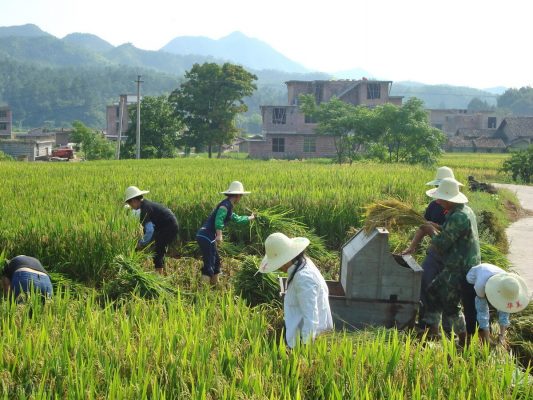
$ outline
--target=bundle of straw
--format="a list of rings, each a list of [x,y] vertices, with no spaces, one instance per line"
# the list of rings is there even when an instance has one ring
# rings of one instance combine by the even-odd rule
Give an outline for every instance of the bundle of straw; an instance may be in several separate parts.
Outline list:
[[[366,207],[366,214],[365,222],[363,227],[364,231],[368,233],[379,227],[383,227],[389,229],[405,230],[410,228],[419,226],[427,222],[422,215],[407,204],[395,199],[390,199],[374,203]]]
[[[255,253],[264,254],[264,242],[270,233],[280,232],[290,237],[307,237],[311,242],[306,252],[312,259],[328,259],[336,257],[332,252],[328,250],[324,242],[323,238],[317,235],[304,223],[294,216],[294,210],[290,209],[285,209],[279,206],[272,207],[253,212],[257,215],[255,223],[251,227],[250,235],[253,240],[252,246]]]
[[[253,256],[244,257],[240,270],[236,274],[234,278],[234,284],[235,290],[249,305],[254,306],[266,303],[270,303],[277,306],[281,306],[280,291],[279,282],[276,274],[267,274],[257,273],[260,260],[260,258]]]

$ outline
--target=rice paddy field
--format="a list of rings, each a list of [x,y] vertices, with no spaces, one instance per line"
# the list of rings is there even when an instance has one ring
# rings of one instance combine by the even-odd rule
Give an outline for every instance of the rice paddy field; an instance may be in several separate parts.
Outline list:
[[[313,254],[326,277],[338,277],[338,249],[348,237],[363,226],[366,205],[385,199],[399,199],[421,212],[428,203],[425,182],[433,180],[435,169],[419,166],[360,163],[342,166],[320,162],[181,159],[108,162],[64,163],[1,163],[0,224],[0,259],[20,254],[36,256],[51,273],[55,287],[55,298],[43,306],[35,297],[20,305],[9,301],[0,302],[0,395],[5,399],[47,398],[90,399],[426,399],[430,398],[525,399],[533,397],[533,385],[527,357],[500,347],[481,346],[475,341],[462,350],[450,339],[434,342],[415,338],[414,333],[376,328],[355,333],[339,332],[322,335],[313,345],[287,350],[280,331],[283,324],[279,300],[253,305],[240,292],[239,278],[262,254],[262,242],[274,229],[313,235]],[[234,209],[238,214],[259,213],[258,221],[244,228],[231,227],[225,235],[222,285],[215,291],[198,286],[200,262],[193,240],[196,231],[232,180],[240,180],[251,193]],[[167,261],[168,277],[153,275],[147,255],[133,252],[141,227],[122,202],[125,188],[131,184],[151,192],[146,198],[165,204],[175,212],[180,224],[180,240]],[[469,174],[479,180],[494,179],[503,156],[455,155],[444,158],[440,164],[454,168],[457,179],[465,182]],[[517,201],[508,193],[467,193],[474,211],[492,213],[493,224],[507,225],[506,207]],[[411,232],[391,232],[391,250],[403,248],[411,237]],[[499,255],[504,251],[488,227],[483,237]],[[523,347],[530,343],[527,323],[516,325]]]

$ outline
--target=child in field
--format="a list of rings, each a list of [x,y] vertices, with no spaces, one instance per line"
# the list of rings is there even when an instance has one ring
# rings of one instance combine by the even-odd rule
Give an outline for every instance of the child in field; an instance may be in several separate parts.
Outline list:
[[[525,281],[519,276],[512,273],[508,273],[502,269],[494,265],[485,262],[470,269],[467,274],[466,278],[468,283],[472,284],[476,293],[475,303],[477,319],[479,326],[479,336],[483,342],[489,342],[490,336],[489,313],[489,303],[498,310],[498,317],[500,330],[499,335],[499,343],[505,344],[505,340],[506,330],[509,325],[509,313],[516,313],[526,308],[529,302],[529,292]]]
[[[244,190],[242,183],[238,181],[233,181],[226,191],[220,193],[227,196],[216,206],[202,226],[198,231],[196,237],[197,242],[201,250],[203,259],[203,264],[201,280],[205,283],[209,283],[214,287],[218,282],[218,276],[220,272],[220,259],[217,248],[217,243],[222,242],[223,238],[222,231],[224,227],[229,221],[233,221],[239,224],[247,223],[255,218],[253,214],[249,216],[239,216],[233,212],[234,205],[238,203],[244,195],[251,193]]]
[[[155,271],[160,274],[164,274],[164,259],[168,246],[177,238],[178,232],[178,222],[173,212],[161,204],[144,199],[144,194],[150,193],[133,186],[126,188],[124,202],[139,214],[144,233],[143,238],[139,240],[137,248],[142,248],[148,245],[153,241],[154,243],[154,261]]]

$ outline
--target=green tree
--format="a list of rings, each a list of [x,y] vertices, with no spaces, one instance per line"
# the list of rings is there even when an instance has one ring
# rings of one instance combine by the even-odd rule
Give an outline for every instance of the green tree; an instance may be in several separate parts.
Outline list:
[[[472,112],[481,111],[492,111],[496,108],[495,107],[490,105],[485,101],[478,99],[480,98],[474,97],[468,104],[467,109]]]
[[[88,127],[79,121],[74,121],[72,125],[74,129],[72,135],[73,142],[80,144],[82,150],[86,159],[87,160],[110,159],[114,157],[115,149],[114,151],[115,146],[105,138],[103,134]]]
[[[180,119],[176,115],[172,106],[168,100],[168,96],[160,96],[156,97],[146,96],[142,99],[141,106],[141,158],[171,158],[177,156],[177,148],[180,144],[181,136],[183,129],[183,124]],[[127,135],[128,135],[124,149],[125,153],[130,157],[135,156],[136,140],[136,108],[132,107],[130,112],[132,123],[128,128]]]
[[[511,112],[516,115],[533,115],[533,87],[523,87],[519,89],[510,88],[498,98],[498,107]]]
[[[526,149],[514,152],[512,156],[508,159],[504,161],[502,171],[512,176],[513,181],[520,181],[524,183],[531,183],[533,176],[533,144]]]
[[[337,161],[341,163],[347,160],[351,161],[358,156],[369,143],[375,139],[375,132],[373,124],[373,115],[370,109],[361,106],[357,107],[334,97],[330,100],[317,106],[314,95],[301,95],[299,99],[300,101],[300,109],[309,117],[313,118],[317,123],[316,133],[320,135],[325,135],[333,137],[337,155]]]
[[[421,100],[415,98],[411,98],[401,106],[396,106],[389,103],[376,107],[374,120],[376,125],[376,129],[381,131],[381,142],[388,149],[389,157],[389,161],[415,163],[424,163],[431,164],[435,162],[442,151],[441,147],[445,141],[446,137],[441,131],[431,126]]]
[[[211,159],[213,146],[219,146],[219,156],[221,146],[231,142],[235,137],[238,131],[235,122],[236,115],[248,111],[243,99],[253,93],[256,88],[254,81],[258,78],[240,66],[225,62],[222,66],[214,63],[204,63],[203,65],[195,64],[185,75],[185,81],[171,94],[169,99],[173,106],[176,114],[183,120],[187,127],[186,131],[183,136],[185,145],[192,147],[206,145]]]

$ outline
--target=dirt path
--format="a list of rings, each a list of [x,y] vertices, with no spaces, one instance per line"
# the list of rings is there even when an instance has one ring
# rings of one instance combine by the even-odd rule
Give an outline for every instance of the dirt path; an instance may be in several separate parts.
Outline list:
[[[508,255],[510,261],[514,267],[513,269],[521,275],[527,282],[531,294],[533,294],[533,217],[526,217],[516,221],[508,227],[506,231],[510,245],[510,251]],[[516,194],[523,208],[527,210],[533,211],[533,186],[527,186],[507,184],[495,184],[496,187],[508,189]]]

